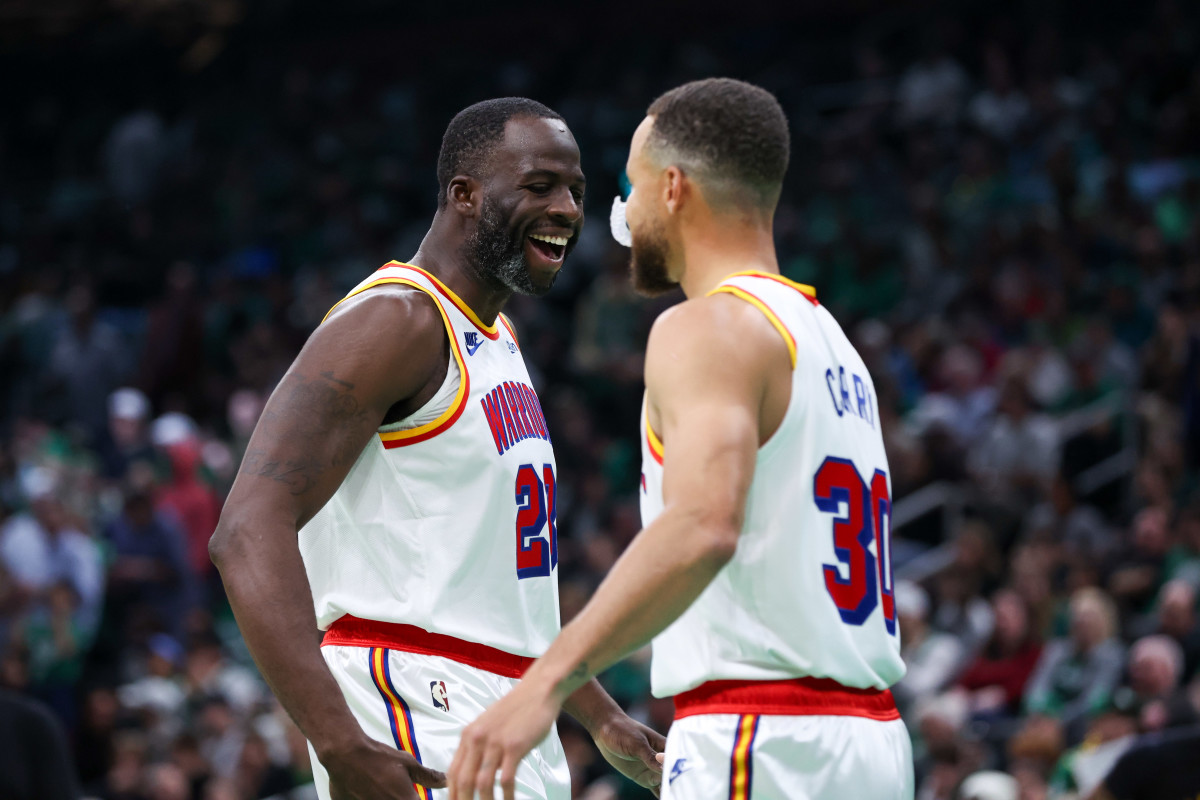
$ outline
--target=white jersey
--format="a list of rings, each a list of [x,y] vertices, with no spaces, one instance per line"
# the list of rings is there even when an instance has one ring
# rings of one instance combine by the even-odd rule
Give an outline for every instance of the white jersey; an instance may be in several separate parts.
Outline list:
[[[814,290],[775,275],[749,272],[732,275],[713,291],[730,293],[758,307],[784,337],[794,365],[790,402],[780,426],[758,452],[736,555],[685,613],[653,640],[652,689],[657,697],[673,696],[713,680],[771,681],[802,677],[829,679],[852,689],[886,689],[904,674],[894,607],[890,539],[890,481],[878,416],[875,389],[864,363],[832,316],[817,303]],[[663,446],[669,460],[670,442],[660,443],[643,412],[643,484],[641,498],[643,525],[649,525],[662,511]]]
[[[348,297],[381,284],[404,284],[425,292],[434,300],[443,318],[459,378],[455,397],[438,416],[414,427],[403,422],[382,427],[370,441],[332,498],[299,533],[299,543],[313,595],[318,625],[323,630],[360,620],[415,626],[445,643],[447,637],[521,656],[540,656],[560,630],[557,578],[556,467],[546,422],[511,328],[502,316],[498,325],[485,326],[464,302],[434,276],[414,266],[391,262],[355,288]],[[429,417],[422,408],[410,420]]]

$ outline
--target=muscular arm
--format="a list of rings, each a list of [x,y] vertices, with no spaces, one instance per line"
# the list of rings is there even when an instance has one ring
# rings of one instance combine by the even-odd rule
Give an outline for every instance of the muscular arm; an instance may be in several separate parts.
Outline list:
[[[663,482],[664,511],[635,538],[588,603],[527,675],[555,687],[560,697],[661,632],[687,609],[731,558],[736,550],[760,439],[760,415],[771,370],[791,371],[785,344],[756,310],[739,300],[721,295],[686,303],[659,320],[647,346],[646,383],[651,410],[657,412],[657,430],[665,444]]]
[[[365,737],[320,654],[313,600],[298,547],[297,532],[330,498],[392,406],[422,391],[446,360],[446,335],[434,302],[417,291],[390,286],[373,289],[342,304],[312,335],[268,401],[257,426],[209,547],[249,650],[271,688],[325,763],[345,748],[360,747]]]
[[[758,311],[733,297],[715,296],[686,303],[661,317],[651,334],[646,357],[646,383],[651,415],[664,442],[664,512],[635,538],[585,607],[527,672],[519,686],[467,728],[449,773],[452,800],[465,800],[491,787],[497,769],[507,798],[512,798],[516,763],[545,733],[564,701],[595,674],[649,640],[681,615],[733,556],[739,539],[746,500],[763,431],[768,388],[773,376],[791,375],[787,347]]]

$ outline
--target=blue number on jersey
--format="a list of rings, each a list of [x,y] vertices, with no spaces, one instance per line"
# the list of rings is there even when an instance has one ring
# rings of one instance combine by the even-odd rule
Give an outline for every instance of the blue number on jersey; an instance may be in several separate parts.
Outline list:
[[[826,458],[814,476],[814,499],[819,510],[833,515],[833,545],[839,564],[823,564],[823,575],[826,587],[844,623],[861,627],[882,601],[885,626],[890,635],[895,633],[895,622],[890,527],[891,505],[886,473],[876,469],[869,487],[865,484],[853,462],[832,456]],[[876,553],[870,552],[873,540],[876,544]],[[840,516],[843,504],[846,509],[844,516]],[[843,567],[848,577],[842,577]]]
[[[518,506],[516,519],[517,571],[518,579],[550,575],[558,560],[556,513],[556,481],[552,466],[544,464],[541,477],[530,463],[519,467],[515,487],[515,500]],[[542,536],[543,527],[548,529],[549,539]]]

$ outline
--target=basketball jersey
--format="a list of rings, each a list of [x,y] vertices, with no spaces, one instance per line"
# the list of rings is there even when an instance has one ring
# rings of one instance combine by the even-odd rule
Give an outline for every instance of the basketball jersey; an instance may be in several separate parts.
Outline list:
[[[313,594],[318,626],[324,630],[341,617],[399,623],[523,656],[540,656],[560,629],[557,578],[556,467],[546,422],[512,331],[503,315],[495,326],[484,325],[467,305],[436,277],[412,265],[390,262],[353,290],[348,297],[382,284],[405,284],[433,298],[444,322],[459,380],[455,397],[437,417],[414,426],[401,423],[384,426],[373,436],[331,499],[300,531],[299,544]]]
[[[813,289],[767,273],[746,272],[733,274],[713,291],[733,294],[759,308],[785,339],[793,364],[790,402],[779,428],[758,451],[737,553],[686,612],[653,640],[652,691],[658,697],[672,696],[713,680],[776,680],[799,677],[827,678],[854,689],[885,689],[904,674],[894,607],[890,539],[890,482],[873,384],[864,363],[830,313],[818,304]],[[648,526],[662,511],[663,445],[642,412],[643,483],[641,497],[643,524]]]

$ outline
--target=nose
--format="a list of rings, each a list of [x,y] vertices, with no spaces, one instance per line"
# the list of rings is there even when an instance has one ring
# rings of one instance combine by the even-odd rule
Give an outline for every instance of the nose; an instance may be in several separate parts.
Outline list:
[[[582,203],[577,201],[568,187],[560,185],[552,196],[550,205],[547,210],[549,215],[558,222],[574,226],[582,219],[583,215]]]

